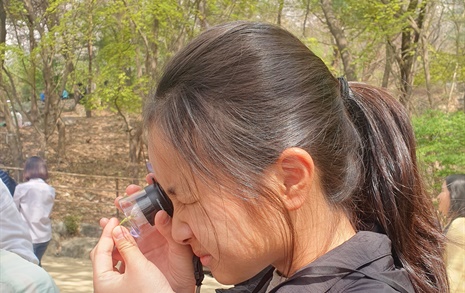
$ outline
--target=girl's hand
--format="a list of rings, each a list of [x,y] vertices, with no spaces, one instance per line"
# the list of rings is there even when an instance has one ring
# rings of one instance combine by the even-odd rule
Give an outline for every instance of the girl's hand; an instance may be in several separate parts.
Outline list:
[[[193,254],[189,245],[181,245],[173,240],[171,232],[172,227],[171,223],[171,219],[165,211],[159,211],[155,217],[155,227],[145,230],[143,236],[136,239],[137,246],[146,259],[155,265],[164,275],[175,292],[181,293],[184,292],[192,293],[195,289],[195,282],[193,264]],[[116,261],[122,261],[119,271],[124,270],[126,262],[117,249],[113,253],[113,259]],[[141,187],[134,185],[127,186],[126,193],[129,195],[139,191]],[[153,174],[148,174],[146,179],[149,184],[153,184]],[[102,219],[100,223],[103,229],[107,224],[108,220]],[[118,202],[119,198],[115,199],[115,206],[119,208]]]
[[[159,269],[151,262],[146,259],[139,249],[134,239],[126,228],[118,225],[119,223],[117,219],[113,218],[109,220],[105,219],[101,221],[105,226],[100,239],[96,247],[92,250],[90,255],[93,267],[93,272],[94,290],[96,293],[115,292],[136,292],[140,293],[147,292],[174,292],[170,286],[168,281]],[[114,267],[119,263],[117,259],[113,258],[113,252],[117,248],[118,255],[125,264],[118,268]]]

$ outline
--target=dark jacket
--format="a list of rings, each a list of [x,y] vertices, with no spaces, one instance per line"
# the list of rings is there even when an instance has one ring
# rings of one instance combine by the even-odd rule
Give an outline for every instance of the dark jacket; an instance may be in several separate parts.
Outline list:
[[[271,293],[338,292],[379,292],[383,293],[394,292],[414,292],[413,286],[408,277],[407,273],[404,269],[395,267],[391,251],[391,242],[386,235],[372,232],[361,231],[346,242],[330,251],[296,273],[271,291]],[[239,285],[226,291],[218,292],[245,292],[264,293],[270,281],[264,282],[264,278],[253,278],[246,286]],[[255,287],[261,282],[263,286],[256,288],[250,284],[253,279]],[[265,278],[270,278],[271,274],[266,274]]]
[[[11,196],[13,196],[17,184],[13,178],[6,172],[2,170],[0,170],[0,178],[7,187],[10,192]]]

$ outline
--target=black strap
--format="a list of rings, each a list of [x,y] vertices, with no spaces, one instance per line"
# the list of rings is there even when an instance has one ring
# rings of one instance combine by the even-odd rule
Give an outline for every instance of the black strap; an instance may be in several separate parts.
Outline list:
[[[341,280],[348,276],[356,273],[360,274],[359,279],[364,277],[384,283],[399,292],[404,293],[409,293],[409,291],[402,285],[398,283],[394,280],[378,273],[372,273],[364,272],[360,270],[356,269],[345,268],[326,266],[318,266],[316,267],[310,267],[299,272],[302,277],[309,276],[309,277],[332,276],[336,277],[341,275]]]
[[[382,282],[386,284],[392,288],[402,293],[409,293],[409,292],[405,287],[398,283],[396,281],[385,276],[380,274],[373,274],[356,270],[353,271],[362,274],[366,277],[370,279],[376,280],[380,282]]]
[[[200,288],[204,279],[204,276],[203,267],[200,261],[199,257],[198,257],[194,255],[193,259],[194,271],[194,275],[196,283],[197,290],[195,291],[200,291]]]
[[[255,288],[252,293],[258,293],[262,288],[271,278],[275,269],[274,267],[271,267],[262,278],[258,284]]]

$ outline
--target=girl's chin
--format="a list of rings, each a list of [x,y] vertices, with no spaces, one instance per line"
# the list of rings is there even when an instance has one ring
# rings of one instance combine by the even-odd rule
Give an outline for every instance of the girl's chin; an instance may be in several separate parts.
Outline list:
[[[237,276],[233,274],[237,272],[237,271],[227,271],[218,272],[218,270],[211,269],[211,274],[215,279],[216,281],[223,285],[236,285],[243,282],[248,280],[254,276],[247,277],[249,278],[242,276]]]

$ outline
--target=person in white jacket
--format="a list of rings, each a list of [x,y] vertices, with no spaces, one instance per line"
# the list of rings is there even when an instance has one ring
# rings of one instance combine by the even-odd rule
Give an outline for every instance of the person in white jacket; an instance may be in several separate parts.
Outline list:
[[[28,225],[33,245],[34,253],[37,257],[39,261],[39,267],[41,264],[41,259],[45,252],[52,237],[52,227],[50,218],[55,198],[55,189],[46,183],[48,177],[48,173],[45,161],[41,157],[33,156],[26,161],[23,176],[26,182],[17,185],[14,196],[14,201],[19,212]]]
[[[4,293],[17,292],[33,292],[58,293],[59,290],[53,279],[45,270],[38,266],[39,261],[33,251],[33,247],[31,237],[27,225],[16,208],[12,197],[5,184],[0,179],[0,280],[0,292]]]
[[[38,259],[33,252],[33,248],[32,241],[27,224],[22,218],[16,207],[12,197],[5,184],[0,179],[0,248],[17,254],[26,260],[35,264],[39,263]]]

